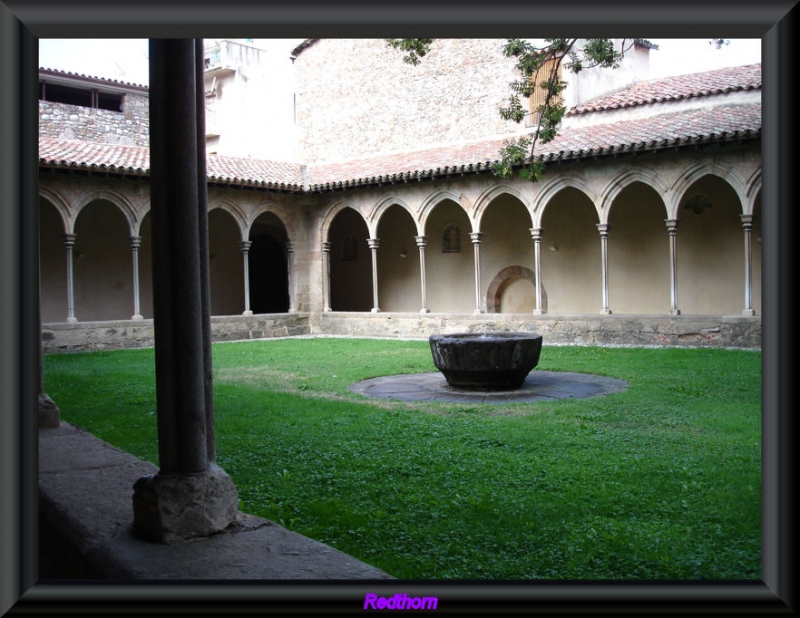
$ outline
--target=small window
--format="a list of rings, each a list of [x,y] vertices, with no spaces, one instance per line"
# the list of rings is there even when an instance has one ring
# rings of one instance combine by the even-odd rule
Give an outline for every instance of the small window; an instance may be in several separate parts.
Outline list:
[[[442,253],[461,253],[461,239],[460,228],[454,224],[450,224],[444,229],[442,244]]]

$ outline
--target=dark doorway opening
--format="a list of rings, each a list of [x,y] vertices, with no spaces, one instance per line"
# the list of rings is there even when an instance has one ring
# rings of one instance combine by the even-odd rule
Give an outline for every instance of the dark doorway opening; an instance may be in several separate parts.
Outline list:
[[[288,312],[290,304],[288,285],[288,276],[287,261],[283,244],[268,234],[259,234],[251,237],[252,244],[249,253],[249,270],[250,306],[253,313],[283,313]]]

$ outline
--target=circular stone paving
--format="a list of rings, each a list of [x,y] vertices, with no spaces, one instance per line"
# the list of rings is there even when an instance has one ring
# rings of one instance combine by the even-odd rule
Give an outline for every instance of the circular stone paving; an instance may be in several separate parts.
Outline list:
[[[441,372],[391,375],[365,380],[349,385],[350,391],[370,397],[408,401],[455,403],[489,404],[520,403],[564,399],[582,399],[614,393],[624,392],[629,386],[627,382],[617,379],[589,374],[532,370],[521,387],[511,390],[500,391],[484,390],[468,390],[451,387]]]

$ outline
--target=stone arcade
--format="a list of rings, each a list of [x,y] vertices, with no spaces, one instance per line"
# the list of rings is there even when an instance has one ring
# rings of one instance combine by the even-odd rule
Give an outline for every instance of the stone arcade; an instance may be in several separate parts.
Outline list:
[[[429,87],[405,88],[408,125],[370,112],[370,101],[387,84],[327,70],[352,51],[352,41],[311,40],[296,51],[301,162],[286,163],[205,152],[201,81],[215,69],[202,66],[200,43],[177,41],[168,53],[157,40],[151,43],[150,148],[111,141],[84,141],[77,135],[39,135],[42,340],[46,351],[131,345],[96,335],[114,321],[126,332],[142,325],[153,330],[134,345],[154,345],[164,368],[157,372],[160,472],[137,481],[134,497],[135,524],[143,536],[160,541],[206,535],[226,527],[236,516],[236,489],[214,462],[213,402],[209,390],[214,317],[249,325],[265,316],[279,326],[299,320],[305,333],[426,336],[492,323],[493,330],[533,331],[569,342],[607,343],[616,336],[623,343],[760,346],[760,64],[640,84],[631,65],[620,74],[623,82],[589,100],[575,100],[559,137],[538,151],[549,166],[544,182],[500,181],[491,174],[491,162],[511,128],[496,125],[496,99],[478,91],[472,102],[453,91],[457,120],[442,112],[421,114],[419,124],[440,142],[420,141],[412,124]],[[508,86],[496,40],[448,41],[444,51],[499,78],[485,81],[500,94]],[[351,139],[334,131],[324,143],[318,132],[331,110],[321,104],[333,78],[378,90],[336,89],[341,128],[352,123]],[[356,43],[364,72],[378,59],[391,81],[407,70],[380,40]],[[408,126],[408,143],[383,142],[382,133],[397,138],[396,126]],[[443,130],[467,117],[474,125],[454,137]],[[437,72],[446,61],[433,58],[424,71]],[[192,507],[200,494],[213,497],[198,510]],[[647,53],[648,44],[639,41],[634,54]],[[83,340],[66,344],[62,337],[76,334]],[[383,145],[396,151],[359,151]]]
[[[752,65],[658,80],[646,80],[647,41],[638,41],[627,62],[604,82],[597,73],[571,77],[565,98],[570,107],[558,139],[537,149],[548,166],[543,181],[499,180],[489,169],[504,139],[528,128],[501,122],[496,114],[512,74],[498,40],[447,40],[418,67],[409,67],[381,40],[313,39],[295,49],[298,161],[278,162],[224,149],[227,118],[236,114],[237,83],[253,89],[252,51],[227,41],[220,62],[205,69],[206,101],[214,100],[215,125],[206,127],[209,263],[212,336],[215,340],[313,333],[427,338],[431,334],[476,330],[481,320],[500,330],[539,332],[552,342],[575,343],[759,347],[761,331],[761,66]],[[40,176],[42,311],[45,352],[153,344],[153,244],[149,149],[140,143],[139,112],[145,88],[41,70],[42,88],[55,79],[125,92],[122,112],[82,109],[61,103],[60,123],[52,122],[57,104],[40,101]],[[80,130],[97,122],[108,123],[115,117],[126,127],[104,139]],[[428,101],[434,78],[444,98]]]

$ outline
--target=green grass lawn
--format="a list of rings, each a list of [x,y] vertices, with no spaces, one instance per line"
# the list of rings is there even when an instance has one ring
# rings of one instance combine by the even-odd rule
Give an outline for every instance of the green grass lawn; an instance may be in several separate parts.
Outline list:
[[[601,374],[629,381],[628,391],[592,399],[497,405],[433,404],[373,400],[351,393],[346,387],[357,380],[397,373],[435,371],[427,341],[374,340],[318,338],[214,344],[217,460],[237,484],[241,511],[266,518],[350,554],[401,579],[761,580],[761,352],[713,349],[646,349],[544,346],[537,369]],[[45,390],[60,408],[62,418],[143,459],[158,464],[153,349],[47,355],[44,359]]]

